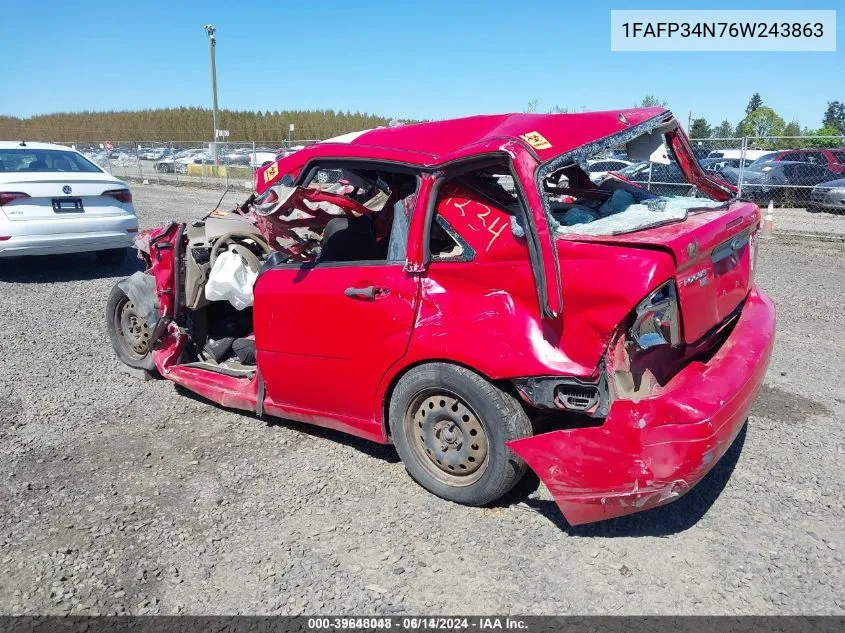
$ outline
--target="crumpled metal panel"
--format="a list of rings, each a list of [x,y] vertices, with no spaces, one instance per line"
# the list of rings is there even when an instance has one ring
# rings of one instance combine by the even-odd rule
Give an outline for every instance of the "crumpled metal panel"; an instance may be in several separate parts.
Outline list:
[[[151,275],[144,272],[138,271],[131,276],[119,282],[118,286],[127,296],[139,311],[139,315],[143,317],[149,325],[151,331],[155,331],[156,326],[160,317],[155,278]]]
[[[703,478],[728,449],[742,428],[767,370],[774,345],[775,311],[773,301],[758,290],[753,290],[734,330],[708,362],[693,362],[679,372],[656,395],[639,400],[617,399],[611,406],[609,415],[601,426],[555,431],[510,442],[508,446],[532,468],[551,493],[567,521],[575,525],[612,518],[658,506],[680,497]]]

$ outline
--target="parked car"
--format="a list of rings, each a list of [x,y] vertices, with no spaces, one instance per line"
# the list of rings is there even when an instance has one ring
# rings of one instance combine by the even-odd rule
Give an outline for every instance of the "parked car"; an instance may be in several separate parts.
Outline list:
[[[180,151],[156,161],[154,164],[154,169],[159,172],[166,173],[187,173],[187,165],[193,164],[195,159],[203,155],[204,150],[198,149],[189,149]]]
[[[276,160],[283,158],[292,154],[304,148],[304,145],[297,145],[293,146],[279,148],[276,152]]]
[[[761,162],[757,160],[742,171],[742,195],[764,204],[770,200],[779,206],[787,203],[802,204],[809,201],[811,191],[815,185],[832,180],[835,176],[823,166],[806,163],[786,161],[769,161]],[[732,168],[727,168],[719,174],[729,183],[736,184],[739,178],[739,170]]]
[[[767,153],[757,159],[760,162],[785,161],[806,163],[823,166],[832,173],[837,174],[845,172],[845,150],[815,149],[796,149],[794,150],[781,150]]]
[[[257,149],[255,152],[249,151],[249,166],[255,168],[268,165],[274,162],[277,157],[277,152],[271,149]]]
[[[131,192],[125,183],[104,171],[77,151],[64,146],[44,143],[2,141],[0,145],[0,258],[30,255],[94,252],[103,263],[116,263],[122,260],[132,243],[138,228]]]
[[[693,154],[696,159],[700,161],[709,157],[710,152],[711,151],[703,147],[701,147],[697,146],[693,146]]]
[[[677,163],[664,164],[645,162],[640,162],[614,172],[610,172],[609,176],[617,173],[629,181],[657,195],[664,196],[682,196],[695,195],[695,187],[689,183]]]
[[[212,154],[207,151],[203,151],[195,155],[192,160],[192,164],[210,165],[225,164],[225,157],[220,155],[219,154],[216,160]]]
[[[706,158],[698,161],[704,172],[715,174],[717,175],[726,168],[733,168],[737,169],[742,165],[746,167],[754,162],[753,159],[727,158]]]
[[[223,406],[324,426],[395,447],[411,477],[432,493],[458,503],[483,506],[503,496],[531,467],[548,488],[571,525],[606,519],[664,504],[686,493],[716,464],[742,429],[771,357],[775,323],[774,304],[753,282],[760,209],[697,168],[683,130],[664,108],[649,108],[597,113],[483,116],[371,130],[307,147],[256,171],[256,192],[229,213],[143,231],[136,243],[149,268],[115,285],[108,299],[107,328],[118,359],[141,372],[153,372]],[[667,142],[684,166],[684,176],[714,200],[695,202],[695,214],[615,178],[595,186],[578,165],[575,156],[628,142],[632,157],[650,156]],[[584,208],[616,199],[612,224],[597,219],[589,235],[553,223],[549,210],[572,198]],[[338,169],[343,176],[329,188],[314,182],[319,172]],[[518,185],[513,192],[501,186],[506,178]],[[639,207],[657,201],[645,215]]]
[[[586,161],[586,171],[593,182],[598,183],[610,172],[619,171],[631,165],[629,161],[625,160],[609,159],[595,159]]]
[[[815,211],[822,210],[826,211],[845,212],[845,178],[829,181],[816,185],[811,191],[809,209]]]
[[[164,148],[147,148],[145,149],[138,150],[138,158],[141,160],[157,161],[165,157],[168,151]]]
[[[747,149],[743,151],[742,149],[721,149],[719,150],[712,150],[707,154],[706,158],[717,158],[740,159],[744,157],[745,159],[756,160],[768,154],[770,150],[765,150]]]
[[[224,158],[225,164],[235,166],[241,166],[248,167],[250,158],[251,149],[247,148],[239,148],[227,153]]]

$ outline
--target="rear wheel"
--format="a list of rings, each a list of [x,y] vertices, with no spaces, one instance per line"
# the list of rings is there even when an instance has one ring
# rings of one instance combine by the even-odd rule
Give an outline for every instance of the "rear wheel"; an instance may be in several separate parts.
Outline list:
[[[429,491],[443,498],[466,505],[484,505],[494,501],[506,493],[520,480],[526,469],[525,463],[507,447],[506,442],[531,435],[531,424],[519,403],[515,398],[466,368],[442,363],[432,363],[413,368],[398,382],[391,398],[389,416],[391,434],[397,450],[412,478]]]
[[[121,248],[117,249],[111,249],[98,251],[94,252],[96,256],[101,263],[109,265],[114,265],[122,263],[126,257],[128,250],[127,248]]]
[[[106,309],[107,330],[113,347],[120,361],[132,368],[151,372],[155,370],[155,365],[151,354],[150,341],[152,334],[152,327],[120,287],[115,284],[109,296]]]

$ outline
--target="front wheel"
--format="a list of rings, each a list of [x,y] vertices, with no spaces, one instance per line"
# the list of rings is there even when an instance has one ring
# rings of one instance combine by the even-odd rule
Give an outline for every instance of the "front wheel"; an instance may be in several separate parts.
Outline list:
[[[115,285],[110,294],[107,302],[106,313],[107,329],[112,345],[119,360],[129,367],[150,372],[154,372],[156,368],[153,360],[150,345],[150,339],[152,335],[152,327],[130,299],[119,286]]]
[[[415,481],[436,495],[461,504],[475,506],[489,504],[507,493],[522,477],[526,469],[525,463],[507,447],[507,442],[531,435],[531,423],[516,399],[473,372],[463,367],[441,363],[432,363],[413,368],[398,381],[390,401],[389,420],[392,439],[407,471]]]

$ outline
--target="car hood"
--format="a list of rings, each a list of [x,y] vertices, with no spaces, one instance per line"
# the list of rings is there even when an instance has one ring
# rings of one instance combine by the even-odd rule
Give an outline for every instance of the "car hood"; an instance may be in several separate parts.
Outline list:
[[[828,189],[839,188],[845,188],[845,178],[834,180],[819,183],[816,187]]]

